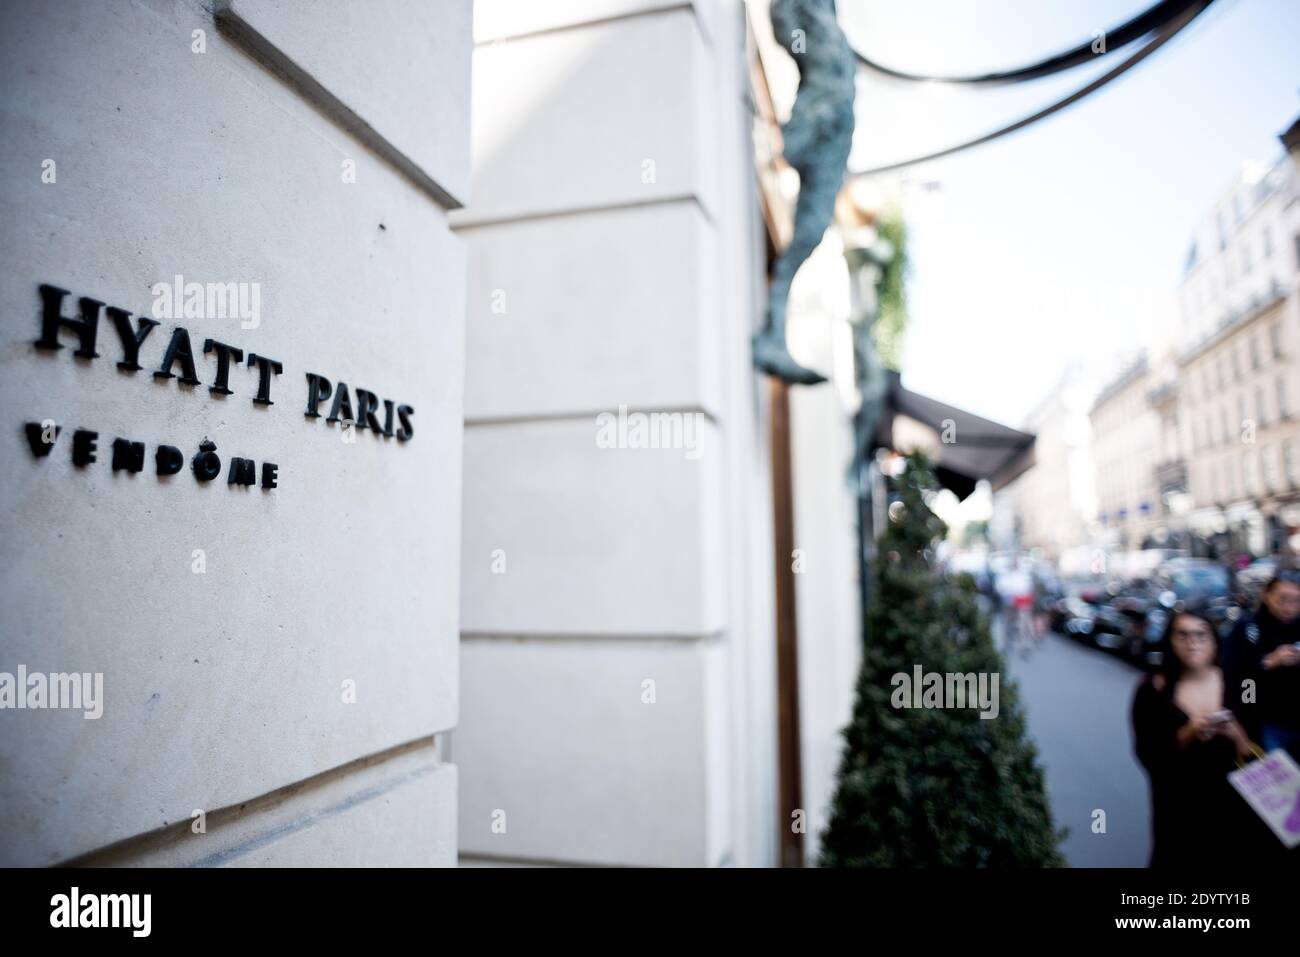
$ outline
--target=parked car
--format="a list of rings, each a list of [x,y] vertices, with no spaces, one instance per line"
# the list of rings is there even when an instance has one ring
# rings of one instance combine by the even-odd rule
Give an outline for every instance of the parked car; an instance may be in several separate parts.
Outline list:
[[[1094,578],[1066,578],[1060,582],[1061,593],[1052,601],[1047,609],[1049,626],[1054,632],[1073,637],[1091,633],[1091,624],[1095,614],[1095,606],[1105,595],[1104,583]]]
[[[1119,646],[1127,626],[1125,620],[1109,603],[1112,597],[1102,579],[1088,577],[1068,579],[1062,582],[1063,595],[1054,602],[1049,611],[1049,622],[1054,631],[1082,642],[1109,650]]]
[[[1103,602],[1096,607],[1093,629],[1090,635],[1090,643],[1096,647],[1109,651],[1123,654],[1132,644],[1131,634],[1134,628],[1131,617],[1108,602]]]
[[[1160,613],[1160,591],[1154,587],[1152,577],[1130,581],[1114,588],[1107,606],[1113,613],[1118,639],[1113,645],[1106,646],[1132,661],[1152,663],[1146,657],[1147,650],[1146,643],[1148,631]]]

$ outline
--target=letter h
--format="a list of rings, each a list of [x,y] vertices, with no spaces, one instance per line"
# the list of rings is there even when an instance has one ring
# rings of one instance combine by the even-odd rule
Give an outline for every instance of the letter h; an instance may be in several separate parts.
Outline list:
[[[69,291],[42,283],[39,288],[43,304],[41,319],[42,336],[35,342],[36,347],[54,351],[62,347],[57,338],[61,326],[72,330],[79,338],[79,346],[74,355],[89,359],[98,357],[95,348],[100,310],[104,303],[85,296],[79,300],[81,309],[79,319],[62,316],[62,301]]]

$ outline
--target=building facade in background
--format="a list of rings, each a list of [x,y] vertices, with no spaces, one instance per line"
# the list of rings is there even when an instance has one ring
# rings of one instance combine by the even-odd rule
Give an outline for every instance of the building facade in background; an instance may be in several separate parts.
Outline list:
[[[1067,551],[1087,545],[1093,540],[1097,516],[1096,472],[1093,459],[1092,432],[1089,411],[1096,390],[1081,369],[1072,368],[1029,415],[1023,425],[1025,431],[1035,433],[1034,465],[1012,484],[1012,488],[999,493],[1000,501],[1014,513],[1015,545],[1036,550],[1044,557],[1056,561]]]
[[[1300,526],[1300,320],[1300,206],[1293,126],[1287,155],[1264,171],[1248,169],[1205,216],[1189,255],[1189,269],[1180,289],[1187,342],[1179,358],[1179,403],[1192,509],[1187,521],[1199,551],[1273,553],[1283,548]]]
[[[1206,342],[1226,328],[1285,296],[1295,274],[1296,243],[1293,232],[1294,162],[1286,155],[1270,166],[1246,163],[1234,180],[1199,220],[1188,250],[1185,271],[1177,291],[1181,322],[1178,338],[1187,346]]]
[[[1158,371],[1152,388],[1148,393],[1148,401],[1156,418],[1158,442],[1155,452],[1154,473],[1159,504],[1157,509],[1159,521],[1154,537],[1157,547],[1184,548],[1191,546],[1187,515],[1193,504],[1189,493],[1188,468],[1182,424],[1181,390],[1182,382],[1178,374],[1176,356],[1170,351],[1165,351],[1157,365]]]
[[[1172,547],[1219,559],[1237,553],[1272,554],[1288,549],[1300,526],[1300,259],[1300,196],[1296,163],[1297,125],[1281,136],[1287,154],[1269,167],[1247,166],[1199,221],[1177,296],[1180,316],[1173,341],[1157,354],[1134,361],[1097,394],[1090,416],[1097,496],[1095,545],[1126,550]],[[1015,526],[1023,544],[1073,541],[1074,536],[1050,516],[1035,519],[1061,490],[1050,469],[1039,465],[1017,483]],[[1048,420],[1037,425],[1039,462],[1054,460],[1051,450],[1065,441],[1065,425]]]
[[[1103,544],[1135,549],[1146,547],[1159,518],[1159,497],[1155,471],[1160,443],[1159,420],[1147,396],[1156,383],[1148,358],[1144,355],[1133,362],[1096,397],[1090,413],[1093,457],[1096,469],[1098,516]]]

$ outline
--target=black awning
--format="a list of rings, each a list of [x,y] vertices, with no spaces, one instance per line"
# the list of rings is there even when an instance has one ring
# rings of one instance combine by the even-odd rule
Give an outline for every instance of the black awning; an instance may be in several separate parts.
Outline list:
[[[878,436],[878,445],[894,448],[894,420],[900,414],[931,428],[938,439],[934,453],[936,476],[944,486],[963,499],[972,493],[980,479],[989,480],[995,490],[1007,484],[1033,465],[1035,435],[1017,430],[904,388],[897,373],[889,372],[889,385]],[[941,439],[946,433],[956,440],[945,444]]]

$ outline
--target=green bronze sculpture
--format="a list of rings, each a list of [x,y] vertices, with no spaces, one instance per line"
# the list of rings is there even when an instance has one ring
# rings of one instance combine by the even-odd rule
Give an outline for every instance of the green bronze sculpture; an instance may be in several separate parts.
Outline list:
[[[799,267],[820,243],[831,220],[837,195],[844,179],[854,129],[855,57],[838,22],[834,0],[771,0],[771,20],[777,41],[790,53],[800,70],[800,82],[790,118],[782,128],[784,158],[800,175],[800,189],[794,216],[793,237],[774,263],[765,326],[752,340],[755,367],[792,384],[813,384],[825,381],[823,376],[796,363],[786,344],[786,310],[790,287]]]

